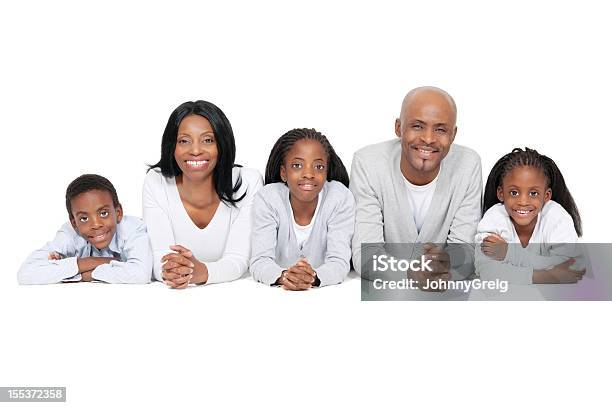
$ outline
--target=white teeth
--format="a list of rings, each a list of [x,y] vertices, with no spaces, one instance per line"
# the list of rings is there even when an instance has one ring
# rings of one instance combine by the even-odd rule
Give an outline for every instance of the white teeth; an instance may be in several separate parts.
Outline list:
[[[186,163],[191,166],[201,166],[208,162],[207,160],[197,161],[187,160]]]
[[[516,210],[514,211],[522,215],[528,214],[528,213],[532,211],[530,210]]]

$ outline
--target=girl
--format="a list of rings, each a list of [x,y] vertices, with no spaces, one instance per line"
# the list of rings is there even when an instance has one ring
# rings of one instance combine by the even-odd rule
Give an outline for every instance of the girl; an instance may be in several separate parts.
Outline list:
[[[476,243],[476,273],[485,280],[500,279],[519,284],[542,283],[576,283],[586,271],[572,268],[578,254],[574,245],[582,232],[580,215],[560,171],[552,159],[528,148],[522,149],[516,148],[496,163],[490,173],[485,189],[483,208],[484,216],[477,228]]]
[[[281,136],[273,147],[266,168],[265,185],[256,196],[254,204],[254,219],[250,268],[254,279],[268,285],[279,285],[288,290],[304,290],[312,287],[341,283],[350,270],[351,243],[354,227],[355,201],[347,187],[349,181],[346,169],[325,136],[313,129],[294,129]]]
[[[255,170],[247,169],[234,164],[236,151],[234,137],[230,123],[221,110],[210,102],[200,101],[183,103],[171,114],[162,138],[160,160],[150,168],[145,180],[143,190],[143,217],[147,227],[153,251],[154,261],[154,277],[165,282],[171,288],[182,289],[191,284],[209,284],[237,279],[246,272],[250,250],[251,213],[253,197],[262,184],[261,175]]]

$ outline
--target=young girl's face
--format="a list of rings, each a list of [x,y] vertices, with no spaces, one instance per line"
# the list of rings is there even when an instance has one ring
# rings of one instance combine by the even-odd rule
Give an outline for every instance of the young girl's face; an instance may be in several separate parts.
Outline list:
[[[502,185],[497,188],[497,198],[503,203],[515,226],[529,227],[534,227],[537,220],[537,216],[546,202],[551,199],[551,190],[548,186],[546,177],[540,169],[530,166],[521,166],[513,169],[504,176],[502,181]]]
[[[292,198],[304,202],[310,202],[317,199],[319,193],[323,187],[327,177],[328,158],[323,146],[317,141],[309,139],[301,139],[296,142],[290,150],[286,153],[280,172],[282,180],[286,182],[290,191]]]

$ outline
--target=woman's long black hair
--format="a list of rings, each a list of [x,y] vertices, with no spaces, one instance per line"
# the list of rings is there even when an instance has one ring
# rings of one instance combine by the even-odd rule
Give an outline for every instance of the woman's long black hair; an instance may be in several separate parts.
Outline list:
[[[536,150],[528,148],[523,149],[515,148],[511,152],[502,157],[493,167],[488,177],[485,188],[483,204],[483,213],[487,211],[492,206],[500,202],[497,197],[497,188],[501,186],[504,176],[514,168],[522,166],[531,166],[541,170],[544,174],[547,180],[548,186],[552,192],[552,199],[561,205],[571,216],[573,220],[575,229],[578,236],[582,235],[581,219],[575,203],[567,187],[562,174],[553,160],[546,156],[539,154]]]
[[[174,157],[177,140],[178,128],[185,117],[192,115],[199,115],[207,119],[211,124],[217,144],[218,154],[218,160],[213,172],[213,182],[217,193],[221,200],[232,205],[242,200],[247,192],[235,199],[234,194],[241,188],[242,180],[239,176],[236,183],[232,185],[232,168],[242,166],[234,164],[236,152],[235,141],[231,125],[222,111],[215,105],[207,101],[199,100],[194,102],[190,101],[182,104],[175,109],[170,116],[162,137],[161,150],[161,157],[158,163],[149,166],[149,170],[158,167],[166,178],[174,177],[182,173]]]
[[[298,128],[289,131],[280,137],[275,144],[272,149],[267,163],[265,175],[265,184],[278,182],[282,182],[280,171],[287,153],[297,141],[305,139],[318,141],[326,152],[328,159],[327,181],[337,180],[348,187],[349,183],[349,177],[345,167],[341,160],[325,136],[314,129]]]

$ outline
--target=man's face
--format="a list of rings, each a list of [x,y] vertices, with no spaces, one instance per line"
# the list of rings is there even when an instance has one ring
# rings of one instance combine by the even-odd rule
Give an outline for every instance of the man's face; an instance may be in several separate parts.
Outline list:
[[[401,138],[402,153],[401,164],[402,172],[406,178],[414,184],[426,184],[433,180],[438,173],[441,162],[448,153],[456,133],[456,112],[450,102],[444,95],[431,91],[423,91],[411,96],[409,100],[405,102],[400,118],[396,120],[395,127],[396,135]]]

